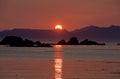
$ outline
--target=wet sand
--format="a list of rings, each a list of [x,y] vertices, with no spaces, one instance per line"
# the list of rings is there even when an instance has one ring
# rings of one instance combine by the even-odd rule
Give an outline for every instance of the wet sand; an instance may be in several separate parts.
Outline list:
[[[0,79],[55,79],[55,69],[54,65],[55,65],[54,59],[48,59],[30,58],[26,59],[22,58],[19,59],[15,58],[11,58],[5,59],[7,58],[1,58],[0,61]],[[120,60],[108,61],[103,60],[99,61],[91,60],[86,60],[68,59],[63,59],[62,64],[62,70],[61,79],[120,79]],[[60,74],[59,72],[58,74]]]

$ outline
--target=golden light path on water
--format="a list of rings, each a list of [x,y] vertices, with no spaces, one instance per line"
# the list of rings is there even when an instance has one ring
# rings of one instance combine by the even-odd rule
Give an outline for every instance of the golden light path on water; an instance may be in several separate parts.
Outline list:
[[[55,73],[54,71],[55,77],[54,75],[55,79],[62,79],[62,66],[63,62],[62,51],[62,46],[60,45],[56,45],[55,48],[54,57],[55,55],[54,60],[54,69]]]

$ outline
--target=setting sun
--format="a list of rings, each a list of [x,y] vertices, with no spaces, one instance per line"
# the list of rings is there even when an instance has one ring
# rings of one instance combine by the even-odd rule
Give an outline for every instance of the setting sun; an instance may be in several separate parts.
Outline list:
[[[57,29],[62,30],[63,29],[62,25],[56,25],[55,27],[56,31]]]

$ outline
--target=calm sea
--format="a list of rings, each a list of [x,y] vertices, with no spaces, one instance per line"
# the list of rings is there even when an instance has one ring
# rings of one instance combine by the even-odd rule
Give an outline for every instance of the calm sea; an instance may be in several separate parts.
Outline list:
[[[65,59],[75,59],[90,60],[120,60],[120,46],[111,46],[113,45],[109,46],[73,46],[75,45],[71,46],[61,46],[57,45],[59,46],[55,46],[52,48],[36,47],[6,47],[0,46],[0,58],[36,58],[53,59],[54,57],[55,52],[60,52],[62,53],[62,57]],[[56,48],[61,48],[58,50],[56,50]]]
[[[56,45],[52,48],[36,47],[6,47],[0,46],[0,79],[120,79],[120,46],[73,46],[66,46]]]

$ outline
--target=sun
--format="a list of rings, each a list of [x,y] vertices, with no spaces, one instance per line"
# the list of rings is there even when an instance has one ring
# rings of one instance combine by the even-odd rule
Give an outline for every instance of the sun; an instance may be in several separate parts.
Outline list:
[[[63,29],[62,25],[56,25],[55,28],[57,30],[62,30]]]

